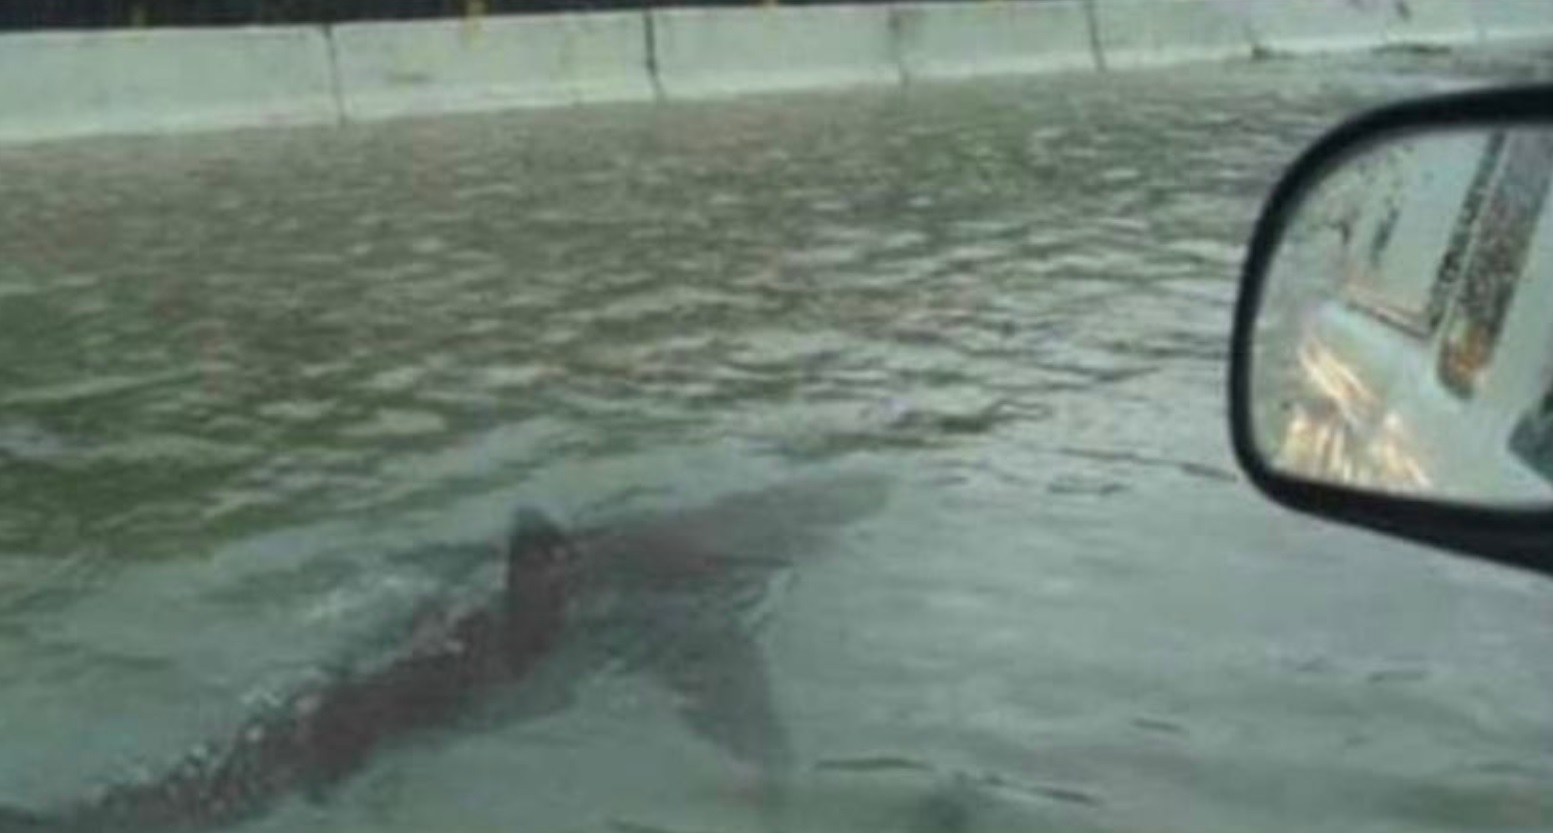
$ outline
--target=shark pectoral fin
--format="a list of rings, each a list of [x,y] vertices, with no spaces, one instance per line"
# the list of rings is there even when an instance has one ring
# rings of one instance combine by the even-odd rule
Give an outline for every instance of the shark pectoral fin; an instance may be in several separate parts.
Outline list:
[[[669,655],[658,659],[647,670],[679,698],[678,710],[682,719],[692,731],[737,759],[751,765],[770,777],[787,770],[791,764],[790,735],[776,708],[765,657],[753,635],[733,627],[713,633],[695,634],[681,641]]]

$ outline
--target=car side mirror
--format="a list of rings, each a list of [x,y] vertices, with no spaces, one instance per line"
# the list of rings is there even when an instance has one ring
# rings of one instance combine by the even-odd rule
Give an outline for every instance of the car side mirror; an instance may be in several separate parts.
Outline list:
[[[1231,348],[1230,409],[1233,442],[1239,462],[1262,492],[1293,509],[1553,575],[1553,85],[1438,96],[1394,105],[1351,120],[1315,143],[1283,177],[1260,217],[1245,263]]]

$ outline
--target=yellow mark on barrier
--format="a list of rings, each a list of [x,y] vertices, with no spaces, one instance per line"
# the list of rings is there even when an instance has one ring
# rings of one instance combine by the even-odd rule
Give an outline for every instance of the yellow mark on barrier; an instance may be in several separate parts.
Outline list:
[[[480,33],[482,19],[488,12],[488,0],[464,0],[463,23],[463,36],[466,41],[471,41],[478,37]]]
[[[131,10],[130,25],[134,28],[142,28],[148,25],[149,17],[146,5],[142,2],[138,2],[132,5]]]

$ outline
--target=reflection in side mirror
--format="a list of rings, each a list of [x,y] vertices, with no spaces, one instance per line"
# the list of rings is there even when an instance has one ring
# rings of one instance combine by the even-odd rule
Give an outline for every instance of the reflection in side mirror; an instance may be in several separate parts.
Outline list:
[[[1443,129],[1414,128],[1371,136],[1324,164],[1286,207],[1280,235],[1260,276],[1259,303],[1250,324],[1241,408],[1259,464],[1275,475],[1369,493],[1405,496],[1478,508],[1553,509],[1553,125],[1456,125]]]

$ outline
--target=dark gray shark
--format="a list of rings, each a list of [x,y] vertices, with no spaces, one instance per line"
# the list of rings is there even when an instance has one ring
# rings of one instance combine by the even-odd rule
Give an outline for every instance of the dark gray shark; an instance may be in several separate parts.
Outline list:
[[[683,721],[692,731],[758,771],[779,792],[791,762],[789,736],[774,702],[757,631],[768,610],[772,585],[799,556],[823,549],[827,535],[882,506],[886,488],[874,478],[852,477],[733,495],[692,511],[618,519],[595,529],[567,534],[544,514],[527,508],[516,512],[502,549],[505,576],[500,587],[440,611],[394,647],[350,664],[252,718],[226,739],[197,749],[153,777],[117,785],[73,804],[36,813],[0,808],[0,833],[99,833],[210,830],[260,816],[287,796],[299,794],[320,800],[395,740],[458,724],[475,710],[515,719],[564,707],[577,683],[612,670],[645,674],[675,693]],[[401,556],[466,569],[481,553],[444,549]],[[515,713],[492,700],[519,703]]]

